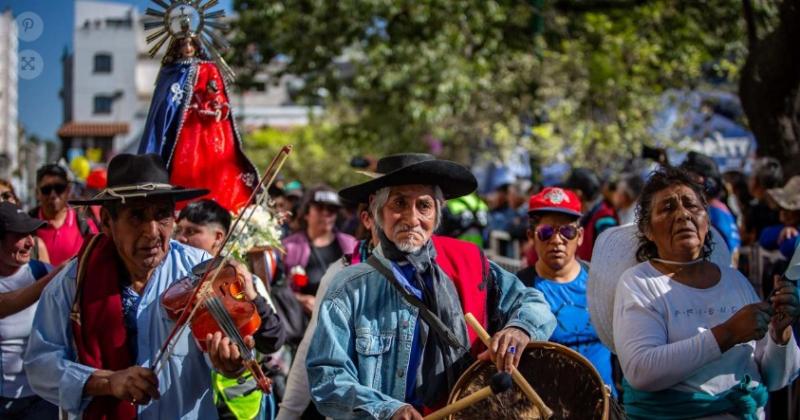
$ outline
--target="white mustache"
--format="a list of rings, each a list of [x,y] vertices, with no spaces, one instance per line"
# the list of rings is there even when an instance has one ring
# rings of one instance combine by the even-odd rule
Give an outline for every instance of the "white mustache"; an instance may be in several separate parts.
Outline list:
[[[408,225],[400,224],[402,225],[397,225],[394,229],[394,234],[395,236],[401,233],[409,232],[420,236],[424,237],[424,232],[422,228],[418,226],[416,227],[412,227]]]

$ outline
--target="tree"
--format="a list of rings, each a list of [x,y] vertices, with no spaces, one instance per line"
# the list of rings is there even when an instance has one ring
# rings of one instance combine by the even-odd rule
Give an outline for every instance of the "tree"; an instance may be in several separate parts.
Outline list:
[[[782,161],[788,174],[800,174],[800,54],[797,50],[794,41],[800,41],[800,5],[796,1],[784,0],[779,6],[759,12],[749,0],[743,0],[743,9],[748,31],[749,54],[742,70],[740,85],[740,97],[752,131],[757,139],[760,154],[775,157]],[[767,33],[759,38],[758,30],[759,22],[767,29]]]
[[[285,72],[303,77],[305,85],[298,95],[299,102],[325,104],[332,127],[331,136],[353,148],[377,153],[423,149],[423,139],[431,136],[444,140],[447,155],[464,161],[482,149],[496,158],[513,149],[509,145],[525,142],[540,159],[553,159],[568,154],[571,161],[601,167],[638,153],[641,142],[649,143],[652,115],[660,106],[660,94],[671,88],[692,88],[702,84],[710,72],[733,77],[744,58],[744,32],[739,5],[728,1],[659,0],[655,1],[610,0],[534,1],[490,0],[452,1],[343,0],[334,2],[307,0],[235,0],[234,7],[239,15],[236,50],[249,52],[232,57],[238,66],[251,71],[263,70],[266,63],[282,63],[276,77]],[[485,150],[486,139],[491,139],[493,148]]]
[[[246,144],[248,156],[255,162],[269,162],[285,144],[290,144],[294,145],[292,154],[281,171],[282,176],[290,180],[297,179],[310,186],[322,182],[328,183],[335,187],[341,187],[365,181],[365,176],[357,173],[347,164],[357,152],[338,143],[330,134],[333,129],[320,124],[313,124],[308,126],[296,128],[289,130],[280,130],[268,128],[255,131],[249,135]]]

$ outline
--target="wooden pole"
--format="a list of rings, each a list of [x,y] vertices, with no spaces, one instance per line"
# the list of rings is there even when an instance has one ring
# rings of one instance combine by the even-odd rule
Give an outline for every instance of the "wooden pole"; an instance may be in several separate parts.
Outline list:
[[[494,395],[490,387],[488,385],[474,393],[451,404],[424,417],[424,420],[441,420],[474,404]]]
[[[526,395],[545,419],[552,417],[553,411],[547,407],[541,398],[517,369],[513,366],[512,371],[512,377],[514,381]],[[471,313],[467,313],[465,316],[466,321],[476,333],[488,349],[491,343],[491,339],[489,335],[476,318]],[[519,351],[524,351],[524,349],[519,349]]]

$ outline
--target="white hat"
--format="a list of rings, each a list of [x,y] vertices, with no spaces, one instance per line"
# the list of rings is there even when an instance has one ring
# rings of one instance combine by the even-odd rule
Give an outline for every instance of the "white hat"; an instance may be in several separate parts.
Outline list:
[[[613,314],[615,293],[619,279],[623,272],[638,264],[636,253],[639,243],[637,236],[638,228],[634,223],[611,228],[602,232],[596,240],[593,250],[587,287],[587,301],[592,323],[600,339],[611,351],[615,353],[613,338]],[[714,228],[710,227],[714,244],[710,260],[719,266],[731,266],[731,254],[722,236]]]
[[[787,269],[784,275],[788,280],[795,281],[800,280],[800,248],[796,248],[790,261],[787,267]]]

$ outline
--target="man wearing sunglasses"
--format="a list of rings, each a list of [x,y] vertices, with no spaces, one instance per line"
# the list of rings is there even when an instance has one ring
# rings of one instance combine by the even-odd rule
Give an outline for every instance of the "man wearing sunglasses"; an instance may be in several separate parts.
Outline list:
[[[613,387],[610,351],[603,345],[591,323],[587,305],[586,292],[588,276],[588,266],[576,257],[576,253],[584,238],[583,228],[579,224],[581,216],[581,202],[577,194],[567,189],[548,187],[529,199],[529,222],[528,237],[533,243],[538,259],[535,265],[522,270],[517,275],[526,286],[535,288],[542,292],[557,320],[557,326],[550,340],[567,346],[580,353],[590,361],[598,371],[606,384]]]
[[[56,266],[74,256],[80,249],[86,236],[97,232],[97,228],[93,222],[80,214],[75,209],[68,206],[67,201],[70,191],[67,173],[65,169],[56,164],[48,164],[41,167],[37,172],[37,181],[36,196],[39,206],[33,210],[31,215],[48,223],[37,231],[37,236],[42,239],[47,249],[51,264]]]

